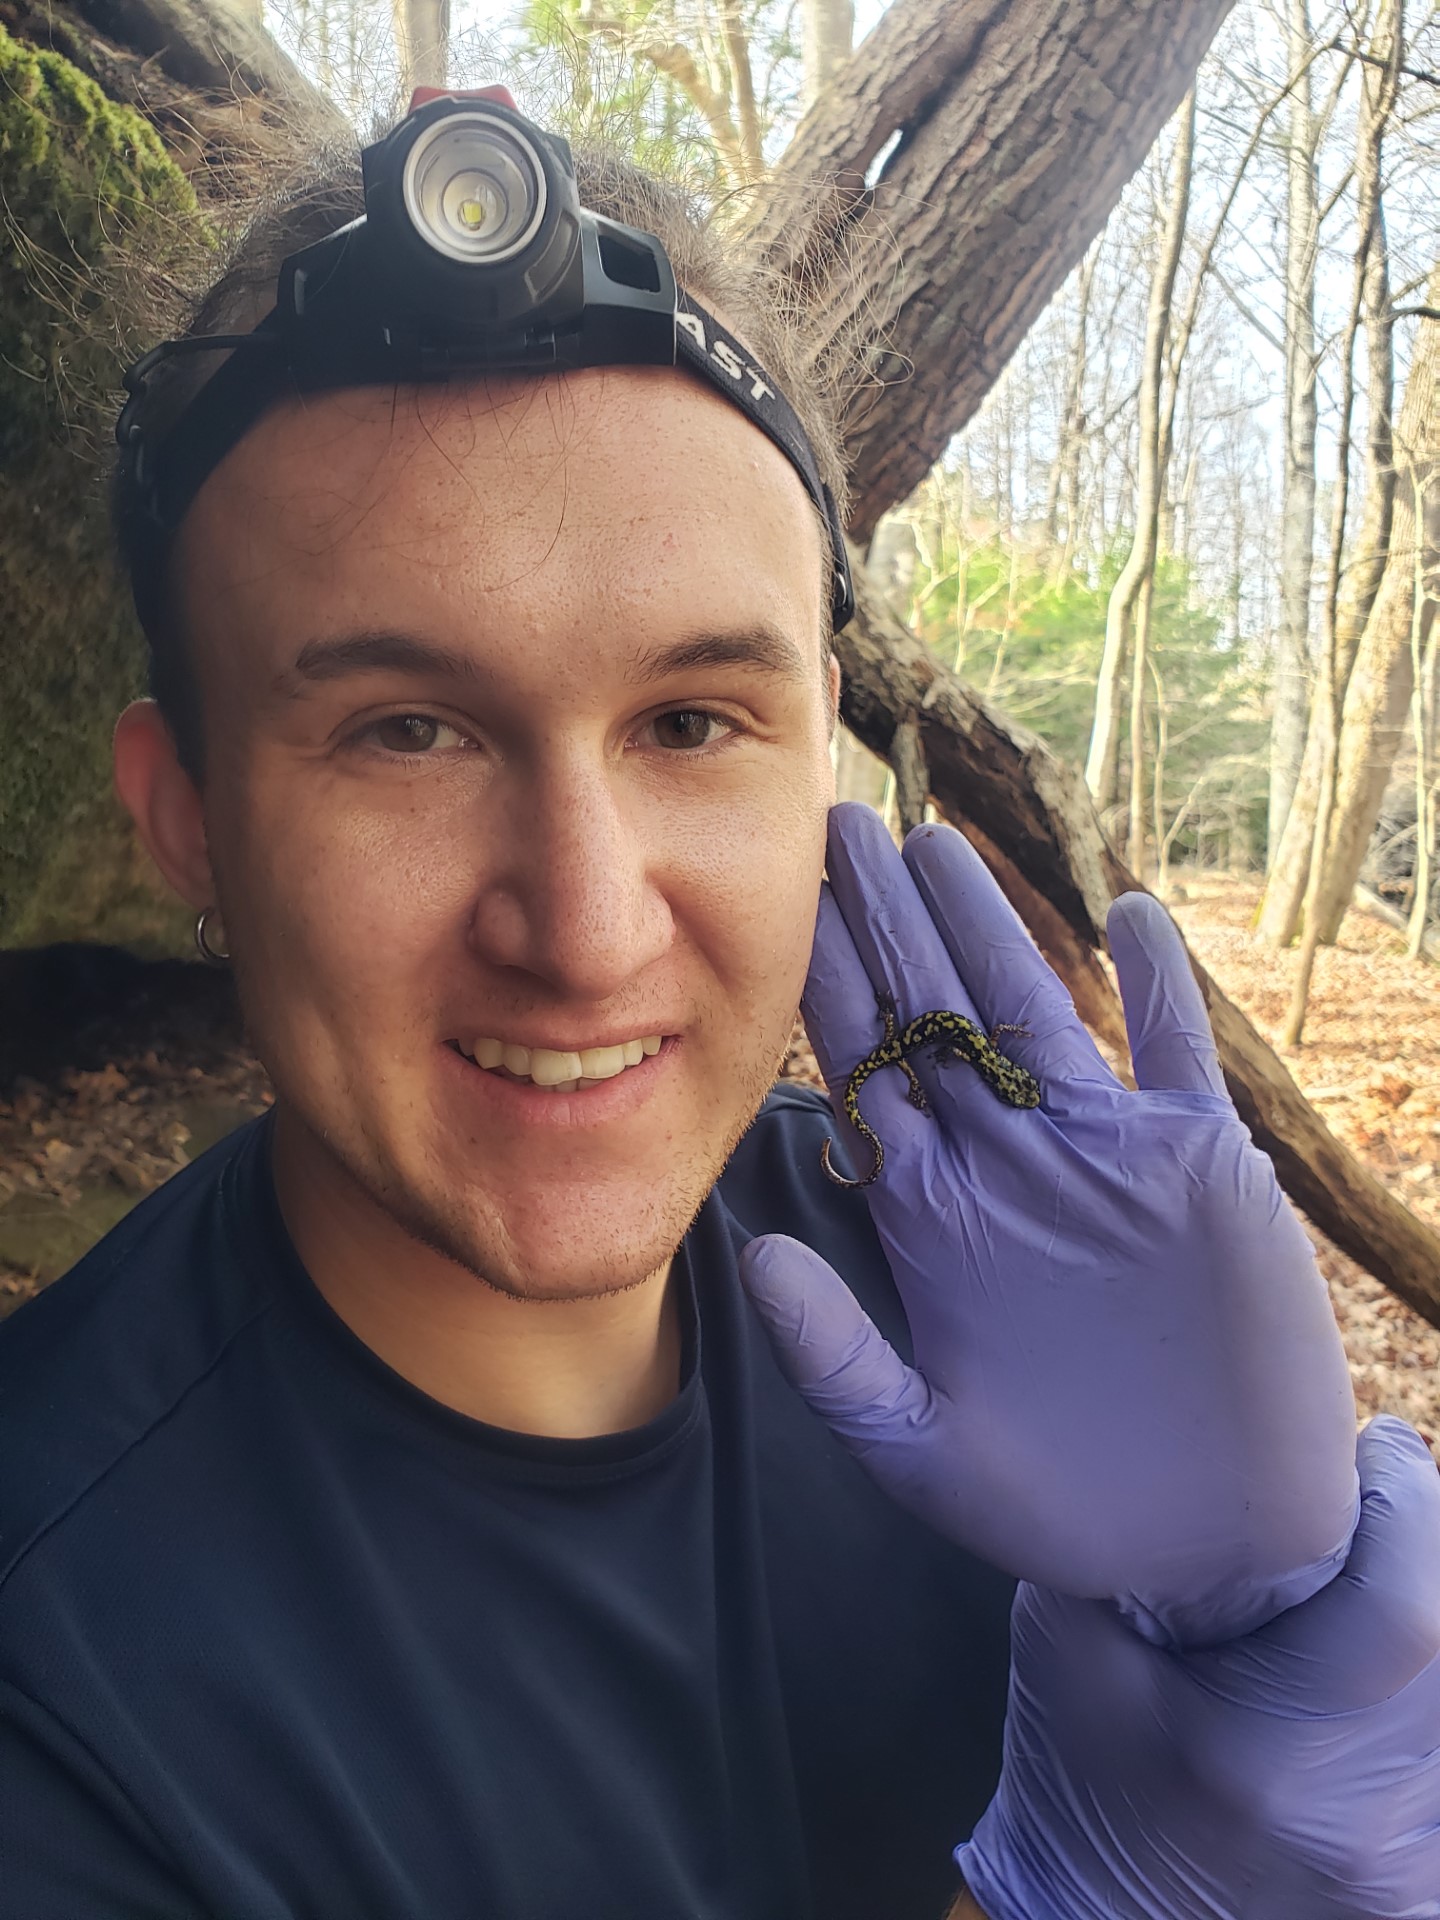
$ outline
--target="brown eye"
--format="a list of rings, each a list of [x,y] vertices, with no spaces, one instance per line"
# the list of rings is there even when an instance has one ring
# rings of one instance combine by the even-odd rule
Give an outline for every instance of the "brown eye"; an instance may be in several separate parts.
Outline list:
[[[713,730],[720,725],[715,716],[703,711],[682,709],[669,712],[658,717],[654,723],[656,739],[662,746],[691,750],[713,744]]]
[[[460,738],[455,728],[430,716],[417,713],[403,713],[388,716],[376,721],[369,731],[376,744],[386,751],[409,756],[423,755],[438,745],[452,744]]]

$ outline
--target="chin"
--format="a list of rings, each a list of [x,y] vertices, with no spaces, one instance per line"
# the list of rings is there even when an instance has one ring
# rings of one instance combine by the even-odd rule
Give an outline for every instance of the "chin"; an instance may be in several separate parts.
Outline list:
[[[399,1225],[411,1236],[456,1264],[498,1293],[524,1301],[574,1301],[604,1297],[638,1287],[668,1266],[714,1179],[679,1183],[672,1177],[660,1190],[630,1187],[630,1203],[612,1187],[598,1195],[572,1190],[564,1196],[559,1212],[554,1204],[507,1209],[490,1197],[482,1208],[473,1211],[438,1198],[430,1204],[398,1204],[394,1189],[381,1199]],[[636,1193],[647,1192],[643,1206],[633,1203]]]

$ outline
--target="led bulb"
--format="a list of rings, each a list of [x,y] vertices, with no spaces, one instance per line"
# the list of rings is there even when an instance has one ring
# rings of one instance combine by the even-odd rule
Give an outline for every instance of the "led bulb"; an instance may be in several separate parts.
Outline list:
[[[547,198],[545,174],[533,146],[518,130],[480,110],[469,109],[435,120],[416,141],[406,159],[402,185],[405,208],[417,232],[433,249],[449,258],[478,265],[497,264],[514,257],[528,245],[543,219]]]

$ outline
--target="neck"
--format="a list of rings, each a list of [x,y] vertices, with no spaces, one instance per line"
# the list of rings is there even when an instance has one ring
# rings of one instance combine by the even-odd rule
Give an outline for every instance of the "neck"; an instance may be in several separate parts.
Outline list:
[[[457,1263],[413,1238],[365,1193],[281,1109],[276,1116],[272,1173],[283,1219],[303,1265],[330,1307],[371,1351],[422,1392],[467,1416],[515,1432],[577,1440],[626,1430],[655,1418],[679,1391],[680,1317],[669,1280],[670,1264],[625,1291],[570,1300],[522,1300],[496,1290]]]

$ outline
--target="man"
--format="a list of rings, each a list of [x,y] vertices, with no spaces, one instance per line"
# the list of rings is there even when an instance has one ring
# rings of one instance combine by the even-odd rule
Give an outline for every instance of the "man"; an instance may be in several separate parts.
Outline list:
[[[492,97],[483,109],[433,101],[367,156],[367,222],[332,180],[261,215],[191,331],[235,349],[212,385],[181,369],[129,414],[120,513],[162,703],[131,707],[116,729],[116,782],[160,868],[196,910],[202,948],[229,956],[276,1107],[155,1196],[0,1335],[0,1912],[20,1916],[707,1916],[707,1920],[932,1920],[957,1895],[951,1848],[988,1916],[1435,1913],[1440,1631],[1426,1596],[1440,1484],[1404,1428],[1370,1439],[1357,1529],[1352,1417],[1339,1349],[1303,1239],[1226,1103],[1183,949],[1143,902],[1120,908],[1113,935],[1143,1094],[1114,1084],[1053,980],[958,835],[922,832],[899,855],[864,810],[829,817],[830,611],[845,612],[834,447],[763,298],[649,181],[602,168],[587,176],[584,303],[546,333],[531,265],[510,352],[575,350],[566,375],[475,357],[470,280],[443,341],[429,331],[476,236],[499,232],[496,265],[539,258],[554,235],[510,189],[528,150],[558,206],[565,168],[537,131]],[[845,1192],[820,1167],[836,1120],[816,1096],[771,1087],[803,989],[812,1036],[838,1091],[897,1011],[902,1072],[876,1069],[852,1111],[882,1152],[873,1187]],[[588,328],[623,286],[664,308],[667,259],[688,297],[684,372]],[[944,1068],[903,1040],[907,1021],[938,1013],[957,1055]],[[851,1179],[866,1180],[866,1132],[849,1129]],[[1015,1577],[1015,1685],[1002,1744]],[[466,159],[472,119],[500,157]],[[294,338],[274,355],[273,298]]]

